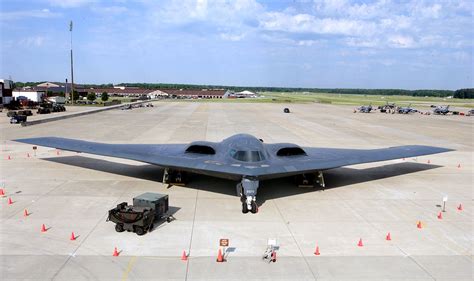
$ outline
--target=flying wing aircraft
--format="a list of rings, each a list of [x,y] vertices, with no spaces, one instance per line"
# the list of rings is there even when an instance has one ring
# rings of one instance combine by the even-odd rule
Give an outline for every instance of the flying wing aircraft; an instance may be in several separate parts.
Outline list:
[[[111,144],[91,142],[79,140],[53,137],[47,137],[20,139],[14,141],[65,150],[134,160],[160,166],[165,169],[163,182],[170,183],[182,180],[184,173],[196,173],[238,181],[237,192],[241,198],[243,214],[249,212],[255,213],[257,209],[256,198],[259,181],[290,176],[303,176],[304,180],[312,178],[324,187],[323,171],[334,168],[350,165],[426,155],[451,151],[451,149],[437,147],[413,145],[393,147],[378,149],[348,149],[303,147],[290,143],[283,143],[267,144],[252,135],[244,134],[238,134],[218,142],[198,141],[187,144]]]

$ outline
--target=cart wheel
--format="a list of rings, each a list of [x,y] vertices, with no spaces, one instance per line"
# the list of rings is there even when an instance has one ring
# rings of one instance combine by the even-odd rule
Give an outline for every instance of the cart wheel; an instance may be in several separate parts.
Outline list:
[[[138,226],[135,228],[135,230],[136,234],[140,236],[145,234],[145,232],[143,228]]]
[[[167,217],[166,219],[167,223],[170,223],[171,221],[171,217]]]
[[[123,232],[124,230],[123,225],[119,224],[116,224],[115,229],[117,232]]]
[[[149,231],[153,230],[154,226],[153,222],[151,225],[150,223],[149,230]]]

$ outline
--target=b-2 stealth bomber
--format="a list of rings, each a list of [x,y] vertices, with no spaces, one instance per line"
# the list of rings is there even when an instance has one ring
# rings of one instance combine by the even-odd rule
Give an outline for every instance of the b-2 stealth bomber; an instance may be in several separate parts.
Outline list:
[[[257,213],[257,207],[256,198],[259,181],[290,176],[298,176],[307,182],[310,178],[324,187],[323,171],[343,166],[426,155],[452,151],[450,149],[428,146],[412,145],[375,149],[348,149],[303,147],[290,143],[280,143],[268,144],[250,134],[236,134],[220,142],[197,141],[186,144],[109,144],[54,137],[47,137],[20,139],[14,141],[30,144],[55,148],[68,151],[79,152],[134,160],[159,166],[164,168],[164,182],[170,183],[183,179],[183,174],[190,173],[200,174],[238,181],[237,192],[241,199],[243,213]]]

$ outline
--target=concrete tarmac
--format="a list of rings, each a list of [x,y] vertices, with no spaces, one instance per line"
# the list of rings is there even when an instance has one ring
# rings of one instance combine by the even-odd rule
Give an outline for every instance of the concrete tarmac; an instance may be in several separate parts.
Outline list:
[[[0,280],[391,280],[473,280],[473,127],[474,117],[352,113],[353,107],[318,104],[271,104],[180,102],[156,102],[154,108],[140,108],[126,111],[116,110],[28,127],[9,125],[6,117],[2,117],[0,150],[1,158],[0,183],[6,194],[0,198]],[[240,200],[235,195],[235,182],[195,175],[187,186],[167,188],[161,183],[162,171],[159,167],[127,160],[61,151],[40,146],[35,154],[30,145],[11,142],[14,138],[54,136],[112,143],[184,143],[197,140],[219,141],[235,133],[250,133],[268,142],[292,142],[303,146],[353,148],[376,148],[412,144],[440,146],[455,149],[449,153],[338,168],[325,172],[326,189],[297,188],[289,178],[262,182],[257,198],[260,206],[258,214],[242,214]],[[144,192],[169,193],[171,209],[176,221],[159,224],[152,232],[140,237],[134,233],[116,233],[112,222],[106,222],[107,211],[120,202],[127,201]],[[265,263],[261,258],[269,238],[278,239],[277,263]],[[220,237],[230,241],[225,263],[216,263]],[[444,196],[448,198],[442,220],[437,218]],[[180,261],[183,250],[190,255],[187,261]],[[111,256],[115,246],[121,252],[118,257]],[[74,241],[68,240],[73,231],[78,238]],[[292,113],[284,114],[283,107],[289,107]],[[42,223],[49,229],[45,232],[40,231]],[[321,255],[313,255],[317,245]],[[417,228],[417,221],[422,221],[422,229]],[[360,238],[364,247],[356,246]],[[389,231],[392,241],[385,239]],[[25,208],[31,214],[23,216]],[[464,210],[456,210],[460,203]]]

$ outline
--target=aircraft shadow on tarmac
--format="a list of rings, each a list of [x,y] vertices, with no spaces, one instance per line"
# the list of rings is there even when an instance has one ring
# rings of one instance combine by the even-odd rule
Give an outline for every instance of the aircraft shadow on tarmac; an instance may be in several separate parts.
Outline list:
[[[406,161],[406,162],[383,165],[362,169],[357,169],[345,167],[338,168],[325,171],[324,175],[326,186],[325,188],[300,188],[295,185],[292,177],[262,181],[258,190],[257,202],[260,206],[267,200],[286,197],[295,195],[341,187],[366,182],[403,175],[437,168],[442,166],[436,165],[413,162]],[[157,166],[149,164],[137,165],[133,165],[92,158],[81,156],[67,156],[63,157],[42,158],[45,160],[57,163],[63,164],[115,174],[158,182],[161,182],[163,178],[163,169]],[[237,182],[201,175],[192,175],[185,187],[211,192],[237,196],[235,186]]]

